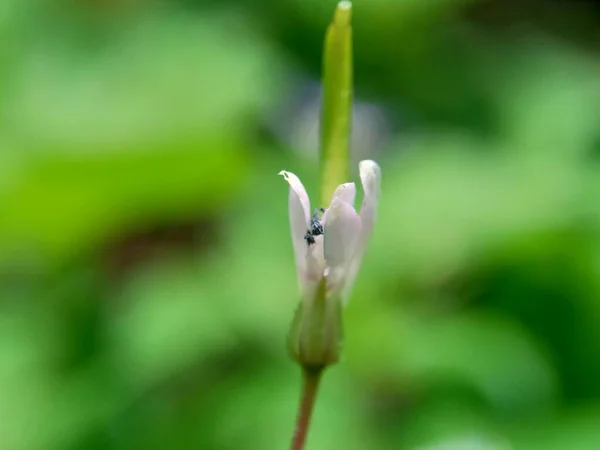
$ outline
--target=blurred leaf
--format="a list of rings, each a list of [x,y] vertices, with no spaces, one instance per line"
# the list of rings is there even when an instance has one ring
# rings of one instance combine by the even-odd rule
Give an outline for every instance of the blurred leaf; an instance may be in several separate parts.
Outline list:
[[[583,52],[545,39],[532,39],[518,47],[514,46],[503,52],[502,65],[491,74],[488,81],[499,110],[499,124],[502,131],[516,151],[526,151],[528,155],[541,155],[545,158],[565,157],[569,159],[580,157],[589,151],[596,137],[600,120],[600,88],[596,82],[595,71],[596,63]]]
[[[213,142],[220,152],[191,150],[188,146],[178,149],[176,142],[169,153],[160,152],[128,153],[113,155],[42,157],[13,174],[12,186],[0,196],[0,256],[14,256],[26,250],[40,252],[47,257],[63,257],[102,241],[115,234],[117,230],[131,228],[143,221],[158,223],[191,216],[220,204],[239,186],[244,166],[238,150],[231,147],[231,142]]]
[[[456,315],[448,318],[425,318],[398,312],[391,314],[386,311],[365,313],[369,308],[364,306],[349,319],[348,328],[353,333],[348,333],[348,363],[368,376],[391,371],[399,376],[408,376],[418,384],[460,381],[475,389],[493,408],[503,411],[532,408],[539,409],[552,404],[557,395],[556,379],[551,365],[526,331],[509,321],[482,315],[460,316]],[[362,319],[357,322],[355,314]]]
[[[99,151],[142,150],[146,145],[170,147],[170,139],[185,137],[195,146],[204,143],[206,133],[210,142],[216,136],[235,137],[248,126],[240,120],[271,103],[277,92],[280,69],[275,65],[272,52],[249,27],[232,27],[237,23],[223,15],[206,16],[199,20],[176,15],[139,18],[109,40],[104,50],[80,57],[51,41],[30,49],[26,59],[19,67],[18,75],[1,107],[3,128],[17,138],[20,143],[38,150],[66,151],[87,154]]]
[[[223,351],[235,344],[236,340],[232,329],[223,318],[223,314],[213,292],[206,288],[206,280],[185,270],[179,272],[180,267],[175,267],[145,274],[133,283],[126,294],[124,309],[114,327],[112,338],[118,364],[125,374],[124,381],[129,387],[144,391],[147,388],[190,366],[200,356]]]
[[[478,255],[524,234],[561,227],[576,218],[582,204],[583,186],[576,168],[550,158],[532,159],[480,154],[485,144],[453,135],[442,135],[419,140],[406,142],[402,147],[415,154],[401,159],[397,166],[389,165],[384,180],[381,212],[371,251],[377,256],[378,273],[386,276],[393,267],[424,283],[430,283],[443,275],[454,272]]]
[[[9,185],[0,192],[0,245],[5,252],[20,253],[24,246],[54,257],[89,247],[90,243],[101,241],[118,229],[131,227],[143,221],[171,221],[216,207],[239,188],[245,168],[244,156],[248,126],[246,118],[267,106],[277,93],[278,70],[273,63],[272,54],[249,29],[236,27],[227,16],[217,15],[198,21],[176,16],[146,19],[122,34],[104,52],[77,59],[50,43],[34,49],[20,69],[18,81],[2,104],[3,130],[12,137],[10,151],[0,155],[0,160],[11,162],[15,153],[23,163],[12,172]]]
[[[534,420],[521,422],[510,429],[511,439],[516,450],[559,450],[570,448],[581,450],[591,450],[596,449],[600,440],[600,431],[597,426],[600,420],[600,407],[596,404],[572,410],[568,410],[556,417],[543,420]]]

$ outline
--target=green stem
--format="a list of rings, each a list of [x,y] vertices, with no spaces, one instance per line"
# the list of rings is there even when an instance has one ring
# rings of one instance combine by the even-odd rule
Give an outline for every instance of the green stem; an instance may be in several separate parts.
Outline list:
[[[302,396],[298,412],[295,431],[292,442],[291,450],[303,450],[305,445],[313,409],[318,390],[323,368],[311,369],[307,368],[303,368],[303,381]]]

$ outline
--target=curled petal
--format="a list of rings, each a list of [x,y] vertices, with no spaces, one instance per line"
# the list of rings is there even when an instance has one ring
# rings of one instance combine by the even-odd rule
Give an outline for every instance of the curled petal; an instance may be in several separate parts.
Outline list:
[[[289,195],[289,217],[292,240],[299,282],[301,290],[303,290],[306,277],[307,265],[307,245],[304,236],[307,230],[310,219],[310,203],[309,198],[303,185],[297,176],[290,172],[282,171],[278,174],[283,176],[290,186]]]
[[[361,222],[360,218],[352,206],[348,203],[338,198],[332,204],[328,212],[328,217],[324,232],[324,252],[328,271],[328,289],[334,293],[342,291],[354,257],[361,234]]]
[[[363,234],[367,236],[367,240],[371,233],[376,219],[377,207],[380,195],[380,188],[381,170],[378,164],[371,160],[364,160],[359,163],[359,168],[360,176],[364,192],[364,197],[360,212],[360,215],[363,226]]]
[[[356,193],[356,187],[354,183],[345,183],[338,186],[334,192],[330,205],[323,215],[322,220],[322,224],[325,225],[327,220],[328,213],[331,208],[337,201],[341,201],[349,204],[354,209],[354,205]]]
[[[344,288],[343,297],[346,302],[352,289],[355,279],[357,275],[369,241],[375,223],[380,194],[381,169],[377,163],[371,160],[364,160],[359,163],[359,169],[361,181],[364,192],[364,197],[360,212],[361,230],[355,254],[349,268],[347,279]]]
[[[287,182],[289,183],[291,191],[289,192],[291,197],[292,192],[296,195],[303,212],[305,225],[303,226],[308,226],[310,221],[311,214],[310,213],[310,202],[309,197],[302,183],[298,177],[293,173],[283,170],[277,175],[282,175]]]
[[[356,187],[354,183],[344,183],[339,186],[335,191],[332,197],[331,205],[338,199],[347,203],[354,207],[355,198],[356,194]]]

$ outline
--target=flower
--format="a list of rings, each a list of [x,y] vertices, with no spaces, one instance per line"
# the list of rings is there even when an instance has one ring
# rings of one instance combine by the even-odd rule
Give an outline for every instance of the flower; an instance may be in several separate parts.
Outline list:
[[[354,183],[343,183],[335,190],[330,204],[320,219],[324,229],[323,235],[314,236],[315,243],[309,246],[304,236],[309,228],[312,217],[309,197],[301,181],[295,174],[285,171],[279,172],[290,185],[289,198],[289,218],[299,284],[303,300],[308,301],[314,298],[321,284],[325,283],[325,297],[341,298],[342,302],[347,302],[373,230],[380,193],[381,169],[375,161],[365,160],[359,163],[360,177],[364,192],[364,198],[359,214],[354,207],[356,188]]]

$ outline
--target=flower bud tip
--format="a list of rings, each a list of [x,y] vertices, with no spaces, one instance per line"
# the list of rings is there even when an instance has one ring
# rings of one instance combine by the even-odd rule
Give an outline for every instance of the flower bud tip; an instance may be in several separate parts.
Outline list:
[[[338,4],[335,12],[333,21],[336,26],[345,26],[349,25],[351,19],[352,5],[351,1],[345,0],[341,0]]]

